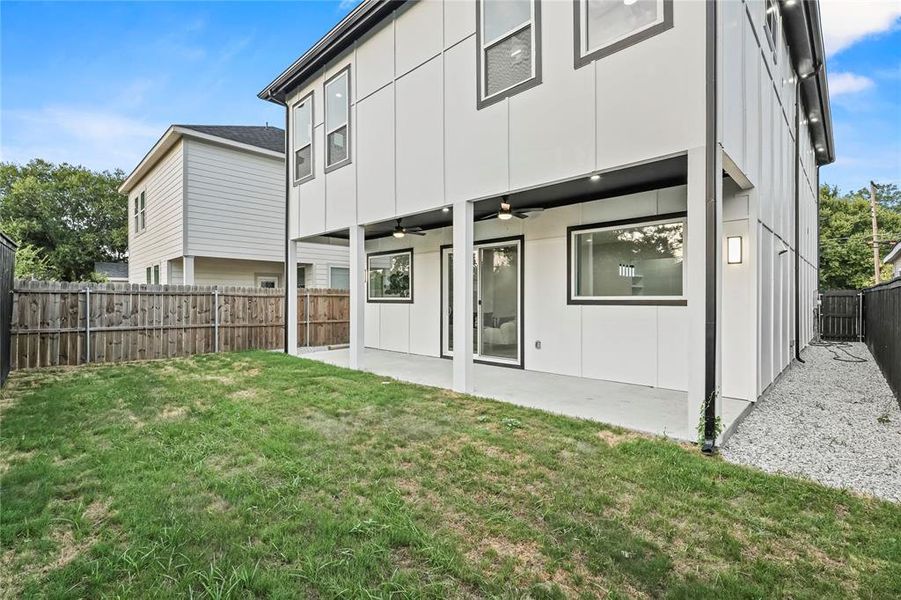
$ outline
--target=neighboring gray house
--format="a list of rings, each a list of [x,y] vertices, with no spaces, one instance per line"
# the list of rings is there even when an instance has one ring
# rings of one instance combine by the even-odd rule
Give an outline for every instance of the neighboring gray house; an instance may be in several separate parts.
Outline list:
[[[716,398],[705,416],[709,427],[728,400],[739,407],[754,402],[812,339],[817,280],[817,191],[819,166],[834,161],[832,129],[817,1],[532,0],[430,0],[402,2],[364,1],[258,94],[284,107],[290,131],[288,252],[294,242],[325,237],[350,241],[351,338],[346,363],[355,368],[388,363],[395,354],[451,359],[431,363],[436,382],[466,393],[497,380],[508,393],[533,372],[567,378],[549,389],[545,400],[552,409],[579,400],[563,388],[594,390],[604,380],[632,385],[636,399],[647,389],[674,391],[680,402],[666,431],[693,432],[706,398]],[[294,352],[294,326],[289,326],[287,348]],[[288,322],[297,317],[289,296]]]
[[[128,276],[128,262],[94,262],[94,271],[106,277],[108,283],[126,283],[129,281]]]
[[[883,263],[892,265],[892,277],[894,278],[901,277],[901,241],[892,248],[892,249],[884,259]]]
[[[284,166],[284,130],[269,126],[172,125],[122,184],[119,191],[128,197],[129,217],[129,282],[146,283],[281,287],[284,282],[285,181]],[[348,255],[345,241],[325,240],[319,244],[314,241],[298,244],[300,285],[310,287],[347,286]]]

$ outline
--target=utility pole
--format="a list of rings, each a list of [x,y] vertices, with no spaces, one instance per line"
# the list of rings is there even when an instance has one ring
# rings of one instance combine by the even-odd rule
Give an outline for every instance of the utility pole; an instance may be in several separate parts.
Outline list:
[[[878,234],[876,192],[876,183],[871,180],[870,186],[871,221],[872,223],[872,242],[875,285],[880,283],[881,264],[878,238]]]

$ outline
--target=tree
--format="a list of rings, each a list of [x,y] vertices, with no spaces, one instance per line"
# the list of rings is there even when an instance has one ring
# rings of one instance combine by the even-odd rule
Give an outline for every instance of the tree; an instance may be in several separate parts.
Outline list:
[[[824,290],[831,289],[859,289],[874,285],[872,249],[872,236],[869,193],[866,189],[843,196],[836,187],[822,185],[820,192],[820,288]],[[889,242],[901,240],[901,210],[881,201],[877,208],[877,218],[880,242],[886,242],[879,247],[884,255],[891,246]],[[882,188],[894,188],[896,194],[897,187],[890,185]],[[877,197],[882,195],[877,188]]]
[[[0,162],[0,229],[12,237],[23,247],[32,247],[38,251],[32,256],[41,258],[46,272],[68,281],[91,280],[95,261],[118,261],[125,257],[127,250],[127,201],[116,191],[124,179],[122,170],[97,172],[64,163],[57,165],[35,158],[25,166]]]
[[[59,279],[59,274],[55,267],[52,265],[41,249],[29,244],[21,245],[16,251],[15,262],[15,277],[22,279],[53,280]]]

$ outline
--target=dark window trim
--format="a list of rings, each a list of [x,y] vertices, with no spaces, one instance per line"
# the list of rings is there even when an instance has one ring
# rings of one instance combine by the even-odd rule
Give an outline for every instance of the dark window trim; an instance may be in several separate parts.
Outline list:
[[[366,289],[367,303],[378,304],[414,304],[414,249],[411,247],[405,248],[367,253],[366,257]],[[389,298],[372,298],[370,295],[369,280],[369,271],[370,257],[400,254],[404,254],[408,253],[410,257],[410,293],[409,298],[387,299]]]
[[[473,241],[474,250],[476,246],[514,241],[518,241],[520,250],[520,276],[521,292],[519,301],[520,313],[519,317],[520,323],[520,337],[519,360],[518,364],[485,360],[473,359],[473,363],[524,370],[525,366],[525,255],[525,235],[514,235]],[[445,353],[443,346],[444,329],[442,304],[444,293],[444,249],[453,249],[453,244],[444,244],[439,246],[439,261],[440,265],[439,272],[439,290],[441,297],[439,301],[439,358],[451,359],[454,357]]]
[[[289,132],[291,137],[291,153],[289,158],[293,181],[293,185],[297,186],[315,178],[315,105],[314,90],[312,90],[301,98],[291,106],[291,116],[292,130]],[[310,175],[300,178],[296,178],[296,153],[298,149],[294,137],[294,131],[296,130],[295,111],[298,106],[308,99],[310,100],[310,142],[311,170]],[[323,121],[323,131],[325,130]]]
[[[567,305],[615,305],[648,306],[687,306],[687,299],[682,298],[669,300],[665,299],[643,299],[639,296],[616,299],[609,298],[605,299],[574,298],[573,294],[572,263],[572,243],[573,233],[586,230],[602,228],[608,228],[641,223],[679,219],[687,219],[687,211],[675,212],[595,223],[571,226],[566,228],[566,279]],[[683,261],[683,295],[685,282],[684,275],[684,258]]]
[[[475,4],[476,12],[476,73],[477,77],[476,94],[476,108],[480,110],[538,85],[542,84],[542,77],[541,58],[542,54],[541,39],[541,0],[530,0],[534,6],[534,16],[531,26],[533,38],[533,46],[535,53],[535,59],[533,63],[534,73],[533,77],[505,90],[488,97],[483,97],[483,60],[482,35],[482,17],[481,12],[483,0],[476,0]]]
[[[664,13],[662,22],[631,35],[623,39],[598,49],[582,54],[582,39],[583,33],[581,19],[581,3],[588,0],[573,0],[574,30],[574,68],[578,69],[597,60],[613,54],[657,35],[672,28],[674,24],[674,17],[673,0],[663,0]]]
[[[323,87],[323,111],[324,161],[324,172],[329,173],[344,166],[352,163],[352,105],[351,101],[352,93],[351,70],[351,65],[348,64],[324,82]],[[341,161],[331,165],[328,164],[328,141],[329,135],[327,123],[327,109],[328,105],[326,91],[329,83],[338,78],[346,72],[347,74],[347,122],[346,126],[347,132],[347,157]]]
[[[764,30],[771,53],[774,65],[778,63],[776,37],[776,30],[779,26],[780,17],[781,15],[779,7],[779,3],[775,0],[767,0],[764,4]],[[774,10],[774,15],[773,19],[774,27],[770,29],[768,11],[771,4]]]

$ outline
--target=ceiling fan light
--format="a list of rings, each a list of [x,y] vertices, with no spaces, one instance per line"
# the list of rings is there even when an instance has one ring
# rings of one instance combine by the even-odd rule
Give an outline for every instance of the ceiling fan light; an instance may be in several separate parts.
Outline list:
[[[508,211],[504,212],[505,211],[502,211],[498,213],[498,219],[501,220],[508,220],[512,218],[512,213]]]
[[[398,239],[403,238],[405,234],[403,230],[394,230],[393,234],[393,237],[398,238]]]

